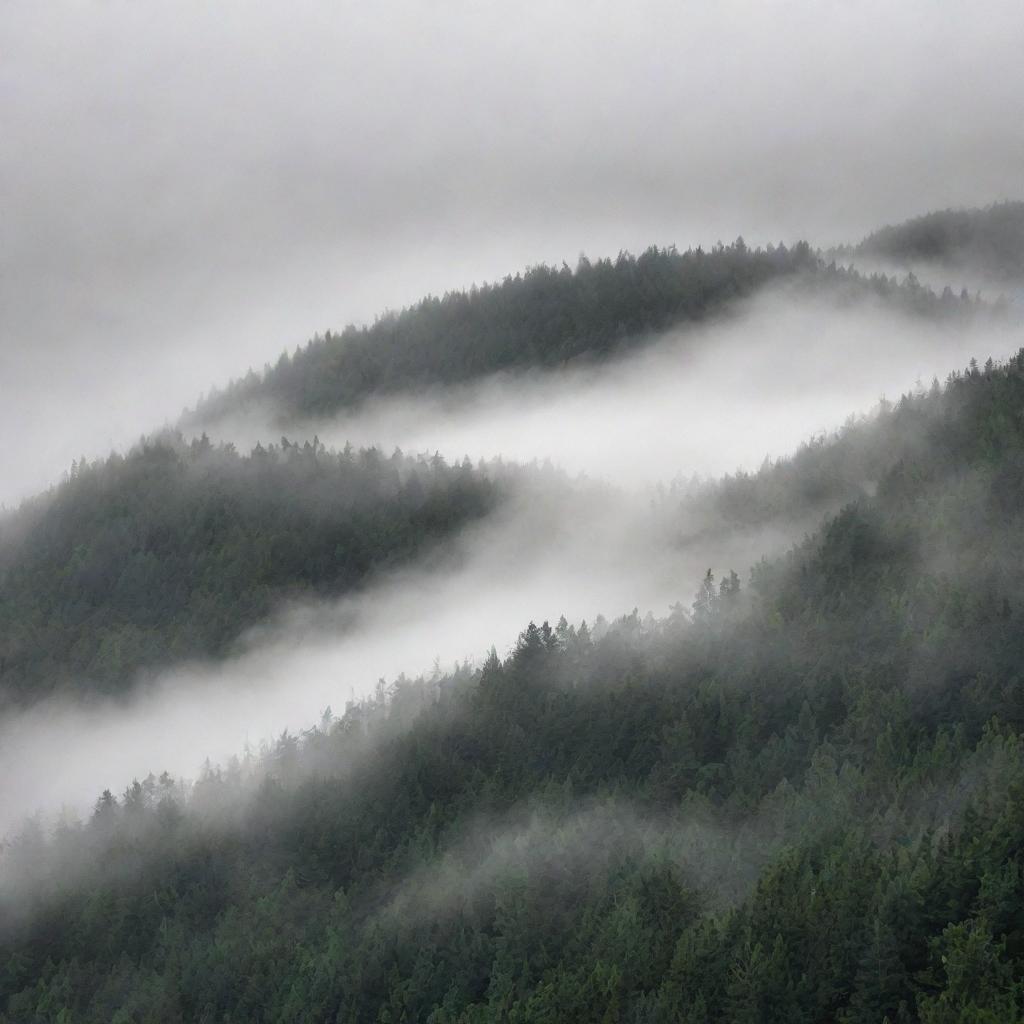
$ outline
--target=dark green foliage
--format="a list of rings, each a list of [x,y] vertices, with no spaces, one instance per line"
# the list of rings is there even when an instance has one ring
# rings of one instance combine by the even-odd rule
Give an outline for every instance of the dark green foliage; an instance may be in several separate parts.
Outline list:
[[[296,351],[208,396],[183,419],[188,428],[210,424],[252,409],[283,424],[330,415],[371,398],[463,384],[502,372],[546,371],[621,354],[650,343],[662,331],[725,313],[769,283],[792,284],[796,300],[812,297],[847,306],[873,298],[898,311],[935,318],[973,317],[981,307],[966,296],[937,295],[911,278],[903,283],[880,274],[866,276],[848,268],[826,265],[805,243],[752,250],[741,241],[709,250],[649,249],[637,257],[621,253],[616,260],[580,261],[576,269],[539,266],[495,284],[428,298],[401,312],[386,315],[368,327],[353,327],[315,338]]]
[[[17,883],[5,890],[7,929],[0,945],[4,1022],[347,1021],[516,1022],[1015,1022],[1024,1011],[1024,698],[1024,569],[1016,553],[1024,539],[1024,352],[1007,365],[953,375],[945,389],[900,401],[877,424],[878,466],[877,493],[859,498],[784,558],[758,566],[750,586],[726,573],[700,581],[694,616],[679,609],[662,623],[627,617],[609,628],[528,626],[510,655],[435,681],[406,682],[298,739],[286,736],[254,762],[210,772],[185,796],[168,780],[149,779],[117,800],[105,794],[90,821],[48,840],[30,829],[6,856]]]
[[[1024,279],[1024,202],[1002,202],[982,209],[963,209],[934,212],[894,226],[887,226],[873,233],[852,250],[852,254],[878,257],[901,263],[933,262],[970,268],[996,277],[1018,282]]]
[[[103,463],[76,465],[67,481],[0,522],[0,701],[38,699],[54,688],[121,690],[140,668],[223,653],[246,627],[256,624],[286,597],[335,596],[358,586],[369,574],[399,564],[494,508],[499,485],[467,465],[449,468],[441,459],[386,457],[376,450],[328,452],[318,442],[259,447],[243,458],[230,447],[212,447],[204,437],[187,445],[173,435],[145,443],[126,457],[112,456]]]
[[[558,367],[580,358],[595,358],[647,341],[651,334],[678,323],[702,319],[771,280],[814,269],[818,265],[807,244],[752,251],[740,241],[708,251],[651,248],[636,257],[623,253],[616,260],[581,261],[576,269],[539,266],[493,285],[427,298],[400,313],[386,315],[369,327],[351,328],[313,340],[260,375],[253,373],[202,402],[191,419],[207,423],[259,401],[268,401],[283,418],[329,414],[372,396],[467,381],[500,371]]]

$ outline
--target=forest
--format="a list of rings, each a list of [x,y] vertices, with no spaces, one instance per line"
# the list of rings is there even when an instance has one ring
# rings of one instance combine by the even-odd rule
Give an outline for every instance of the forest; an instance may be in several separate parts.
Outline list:
[[[450,674],[396,681],[378,695],[224,766],[209,766],[194,785],[154,776],[100,797],[87,821],[64,820],[51,836],[32,824],[11,844],[0,977],[7,1021],[676,1021],[1013,1022],[1024,1015],[1022,889],[1024,718],[1020,679],[1024,576],[1013,553],[1024,526],[1024,362],[1024,351],[1004,364],[971,367],[882,411],[873,438],[877,483],[786,554],[741,575],[714,566],[665,619],[526,626],[512,652]]]
[[[1005,201],[980,209],[954,209],[932,212],[899,224],[884,227],[872,233],[855,247],[846,247],[844,255],[878,257],[902,264],[929,262],[960,268],[970,267],[989,275],[1001,283],[1019,285],[1024,279],[1024,201]]]
[[[1024,1020],[1024,700],[1024,574],[1014,552],[1024,538],[1024,351],[924,383],[756,468],[656,487],[648,495],[647,546],[713,552],[744,531],[814,522],[801,539],[748,564],[717,564],[681,580],[668,614],[525,621],[512,648],[389,682],[323,710],[318,723],[277,734],[186,777],[161,768],[100,792],[90,811],[35,815],[0,842],[0,1024],[228,1024],[284,1022],[479,1024],[490,1022],[1001,1024]],[[569,517],[608,488],[553,467],[328,446],[299,431],[244,452],[200,427],[268,401],[282,421],[327,415],[378,395],[456,385],[500,371],[557,373],[571,362],[626,357],[672,326],[741,313],[743,301],[771,285],[793,303],[815,300],[945,332],[1013,322],[1014,307],[828,262],[805,245],[750,250],[741,242],[708,250],[663,250],[518,275],[327,336],[209,397],[179,423],[105,459],[77,459],[60,484],[0,515],[0,698],[6,723],[91,701],[109,716],[169,667],[222,663],[284,610],[361,594],[403,569],[437,574],[463,557],[458,538],[530,503]],[[549,523],[553,538],[510,536],[553,561],[564,538]],[[525,551],[486,571],[523,572]],[[491,636],[466,637],[485,652]]]
[[[1024,1024],[1024,3],[1001,0],[663,3],[281,3],[57,3],[0,4],[0,1024]]]
[[[205,397],[182,421],[183,428],[195,430],[263,406],[282,424],[330,415],[372,397],[462,383],[500,373],[555,369],[618,355],[643,347],[663,331],[724,316],[767,285],[789,283],[813,293],[848,302],[874,297],[896,308],[931,317],[968,316],[974,308],[969,296],[937,295],[917,283],[825,264],[806,242],[753,249],[740,240],[706,250],[647,249],[636,257],[623,251],[616,259],[580,260],[576,268],[540,265],[495,284],[428,297],[405,310],[380,317],[373,324],[316,337],[258,373],[254,371]]]
[[[448,465],[438,456],[328,449],[317,439],[259,444],[247,455],[186,427],[152,435],[129,452],[98,460],[76,460],[65,481],[14,511],[0,512],[0,702],[25,705],[57,692],[116,695],[128,691],[140,675],[184,660],[222,657],[248,628],[261,623],[287,600],[336,597],[440,548],[464,526],[494,511],[515,467]],[[543,369],[557,348],[560,360],[634,342],[681,316],[696,318],[780,275],[788,275],[799,299],[810,293],[844,305],[874,300],[924,320],[949,323],[1005,316],[1005,311],[965,295],[937,294],[915,282],[823,265],[805,244],[751,251],[741,242],[707,252],[655,250],[558,271],[541,267],[491,287],[430,300],[361,332],[354,328],[312,343],[265,374],[232,385],[217,400],[233,405],[265,391],[294,412],[325,411],[356,399],[354,359],[391,360],[395,352],[420,361],[409,377],[366,378],[359,394],[453,379],[446,365],[491,370],[511,365],[498,351],[511,353],[520,369]],[[785,459],[752,480],[748,474],[688,497],[688,509],[699,521],[749,525],[787,517],[851,497],[879,472],[849,453],[864,447],[853,436],[828,448],[821,465],[808,450],[793,464]],[[777,480],[796,473],[804,480],[779,488]]]
[[[144,441],[131,452],[94,462],[78,459],[64,482],[0,519],[0,703],[27,703],[71,687],[76,693],[113,694],[124,691],[139,673],[178,661],[223,656],[246,628],[265,620],[282,602],[343,594],[427,551],[497,506],[503,490],[498,474],[425,456],[385,455],[376,449],[329,451],[315,438],[298,444],[285,438],[241,456],[231,444],[213,445],[205,434],[188,441],[170,431]]]

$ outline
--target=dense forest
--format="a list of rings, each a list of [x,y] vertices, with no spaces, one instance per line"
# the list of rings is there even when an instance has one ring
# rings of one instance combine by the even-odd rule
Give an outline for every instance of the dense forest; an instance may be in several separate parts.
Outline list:
[[[577,360],[601,358],[646,344],[657,332],[726,311],[735,302],[771,282],[791,282],[822,297],[851,302],[874,296],[901,310],[932,316],[967,315],[973,308],[967,296],[937,295],[913,281],[900,283],[883,275],[864,276],[851,269],[824,265],[805,243],[752,250],[741,241],[706,251],[651,248],[635,258],[623,252],[617,259],[581,260],[576,268],[539,266],[492,285],[427,298],[399,313],[386,315],[368,327],[353,327],[315,338],[260,373],[253,372],[205,398],[182,422],[190,430],[264,403],[282,422],[329,415],[373,396],[465,382],[503,371],[558,368]]]
[[[876,257],[897,263],[932,262],[962,269],[968,267],[997,279],[1019,283],[1024,281],[1024,201],[998,203],[982,209],[954,209],[935,212],[875,231],[856,246],[845,250],[845,255]]]
[[[316,337],[293,353],[283,352],[276,364],[249,374],[205,398],[182,419],[183,430],[195,430],[254,408],[283,424],[330,415],[372,397],[464,383],[504,371],[553,370],[576,362],[620,355],[649,343],[656,333],[725,313],[769,283],[790,284],[808,297],[851,303],[875,298],[896,310],[931,317],[968,316],[978,311],[967,295],[936,294],[912,280],[900,282],[883,274],[863,275],[853,269],[825,263],[804,243],[753,250],[740,241],[706,251],[650,248],[636,257],[622,252],[616,259],[580,260],[576,268],[538,266],[494,284],[424,299],[408,309],[381,317],[370,327],[354,327]]]
[[[1005,365],[975,366],[884,411],[876,440],[908,439],[888,455],[857,455],[882,469],[872,486],[781,559],[760,562],[747,580],[717,566],[665,620],[526,627],[514,650],[479,667],[393,687],[301,736],[286,736],[254,758],[211,769],[190,789],[164,776],[131,785],[120,798],[104,792],[87,822],[64,821],[51,838],[32,825],[8,849],[0,975],[5,1021],[21,1022],[544,1021],[1010,1023],[1024,1019],[1024,715],[1020,673],[1024,658],[1024,573],[1015,552],[1024,537],[1024,351]]]
[[[0,702],[35,700],[66,687],[81,693],[122,691],[141,669],[225,653],[246,627],[253,626],[288,598],[336,596],[360,585],[371,575],[403,563],[495,508],[502,490],[494,475],[464,465],[448,467],[440,457],[387,456],[374,449],[329,452],[317,441],[258,446],[248,456],[202,437],[189,441],[168,433],[144,442],[132,452],[92,463],[76,463],[65,482],[0,519]]]
[[[437,550],[464,526],[487,515],[533,471],[506,463],[449,466],[438,456],[383,455],[378,449],[329,451],[318,441],[259,446],[243,457],[229,444],[213,445],[204,435],[189,442],[173,432],[145,441],[127,455],[75,464],[63,484],[0,519],[0,699],[24,705],[60,691],[82,695],[126,693],[142,673],[185,660],[224,656],[247,628],[261,623],[290,600],[337,597],[398,566]],[[768,462],[758,471],[658,490],[650,523],[667,544],[699,544],[735,530],[818,517],[869,489],[900,453],[915,450],[917,439],[884,411],[805,444],[791,457]],[[561,478],[561,486],[583,492],[584,482]],[[880,287],[903,288],[879,278]]]
[[[1024,2],[786,3],[280,3],[0,3],[0,838],[0,1024],[1024,1024]]]
[[[246,627],[258,623],[288,598],[338,596],[377,572],[407,560],[491,509],[497,499],[496,483],[478,470],[369,451],[328,453],[317,440],[257,447],[248,457],[199,437],[166,434],[104,461],[76,464],[64,484],[0,519],[0,700],[22,702],[72,687],[80,692],[123,692],[140,671],[186,659],[223,655]],[[821,264],[805,244],[752,251],[741,242],[704,252],[650,249],[640,256],[581,263],[575,270],[540,267],[496,285],[429,300],[367,328],[317,340],[260,377],[252,375],[201,407],[205,415],[266,394],[291,412],[324,412],[391,388],[452,380],[509,366],[545,366],[644,340],[644,334],[684,318],[696,319],[774,278],[786,277],[800,298],[812,293],[842,304],[872,297],[896,309],[944,319],[994,315],[967,296],[938,295],[916,283]],[[736,509],[747,526],[849,499],[879,468],[859,465],[847,455],[859,443],[849,437],[816,463],[806,451],[797,462],[702,493],[689,504],[689,519],[733,521]]]
[[[401,312],[384,315],[369,327],[351,327],[313,339],[293,354],[285,353],[261,374],[252,373],[202,401],[186,423],[207,423],[257,402],[269,402],[284,419],[328,415],[368,397],[466,381],[505,370],[558,367],[576,359],[599,356],[643,342],[646,336],[681,322],[700,320],[768,282],[814,268],[817,260],[806,243],[752,250],[742,240],[707,251],[650,248],[638,256],[622,253],[615,259],[581,260],[575,269],[540,265],[496,283],[426,298]]]

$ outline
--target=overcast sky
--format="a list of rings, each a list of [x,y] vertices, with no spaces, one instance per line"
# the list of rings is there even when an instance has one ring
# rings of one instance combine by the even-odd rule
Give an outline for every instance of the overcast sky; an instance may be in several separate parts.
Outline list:
[[[0,501],[10,501],[55,479],[75,455],[121,445],[174,414],[200,391],[322,331],[413,300],[422,293],[489,279],[532,262],[569,260],[653,244],[808,238],[817,245],[859,237],[875,226],[934,208],[1020,197],[1024,176],[1024,4],[1013,2],[853,2],[491,3],[204,2],[0,0]]]

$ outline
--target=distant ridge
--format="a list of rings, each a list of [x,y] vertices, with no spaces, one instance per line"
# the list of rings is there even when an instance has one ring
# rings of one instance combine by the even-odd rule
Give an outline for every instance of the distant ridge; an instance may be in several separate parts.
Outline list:
[[[1001,280],[1024,282],[1024,201],[1006,201],[982,208],[936,211],[875,231],[846,252],[853,255],[869,256],[899,263],[929,262],[970,268]]]
[[[730,245],[679,252],[674,248],[649,248],[638,256],[620,253],[616,259],[580,260],[576,268],[539,265],[495,283],[425,298],[401,312],[383,315],[371,327],[351,327],[315,338],[293,354],[284,353],[274,366],[248,375],[202,401],[187,422],[210,423],[253,402],[271,401],[284,418],[329,415],[371,396],[460,383],[505,370],[557,367],[573,360],[601,357],[682,322],[702,320],[771,281],[815,269],[817,260],[807,243],[751,250],[741,238]]]
[[[299,421],[329,416],[371,398],[468,383],[499,372],[548,371],[578,362],[597,360],[643,346],[657,333],[722,314],[767,285],[784,281],[809,281],[814,288],[841,290],[844,295],[871,295],[918,314],[947,315],[953,308],[926,289],[828,264],[805,243],[750,249],[741,238],[730,245],[684,251],[651,247],[638,256],[622,253],[615,259],[580,260],[576,268],[538,266],[495,283],[425,298],[402,311],[383,315],[371,325],[318,336],[259,372],[251,371],[200,401],[181,421],[183,431],[196,431],[257,406],[283,429]]]

